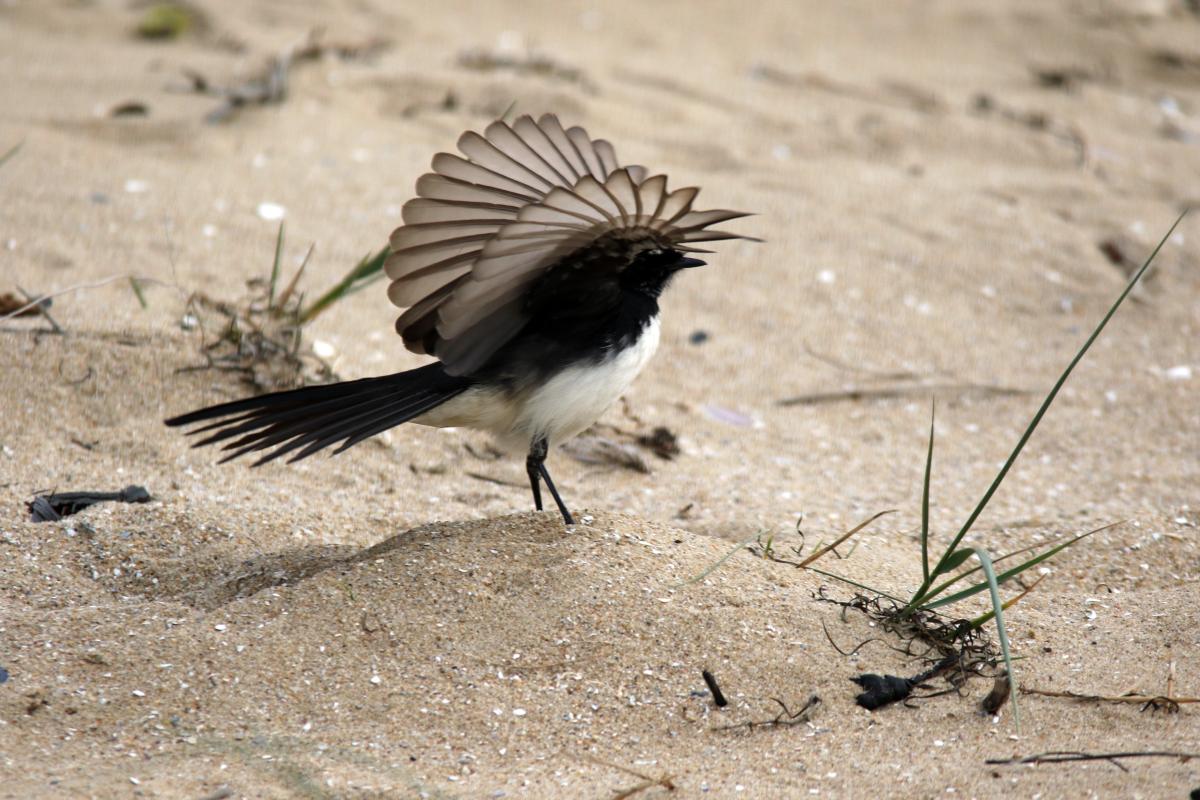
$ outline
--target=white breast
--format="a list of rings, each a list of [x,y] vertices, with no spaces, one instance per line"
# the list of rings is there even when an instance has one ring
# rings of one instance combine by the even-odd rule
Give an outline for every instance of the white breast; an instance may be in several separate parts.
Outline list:
[[[655,353],[660,339],[659,321],[654,317],[634,344],[593,364],[573,366],[561,371],[541,386],[514,397],[502,391],[478,388],[471,389],[415,420],[419,423],[439,427],[464,426],[489,431],[495,435],[502,446],[519,451],[525,451],[534,439],[544,436],[552,447],[584,430],[598,419],[625,391]]]
[[[658,317],[651,320],[633,345],[595,364],[568,367],[532,393],[524,404],[516,420],[516,433],[525,435],[526,443],[539,436],[545,436],[552,447],[572,437],[592,424],[621,396],[655,353],[661,336]]]

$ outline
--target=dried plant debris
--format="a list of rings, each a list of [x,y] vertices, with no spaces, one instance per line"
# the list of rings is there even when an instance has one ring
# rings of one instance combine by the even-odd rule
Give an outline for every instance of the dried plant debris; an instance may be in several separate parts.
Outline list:
[[[816,392],[779,399],[776,404],[782,407],[822,405],[841,402],[898,399],[914,396],[947,395],[957,398],[972,396],[982,398],[1024,396],[1032,392],[1016,387],[968,382],[946,383],[919,382],[905,385],[881,386],[849,386],[840,390]]]
[[[768,720],[754,721],[714,727],[714,731],[752,731],[759,728],[780,727],[789,727],[808,723],[816,709],[821,705],[822,699],[814,693],[798,710],[792,711],[785,702],[777,698],[772,698],[773,702],[779,706],[780,712],[773,718]]]
[[[1039,86],[1043,88],[1059,90],[1067,92],[1075,92],[1084,84],[1107,78],[1108,76],[1100,74],[1095,70],[1079,66],[1066,65],[1068,66],[1039,66],[1030,68],[1032,75]]]
[[[23,317],[39,316],[41,312],[38,307],[49,309],[53,303],[51,298],[36,298],[20,297],[11,292],[0,294],[0,316]]]
[[[192,92],[221,98],[221,103],[206,115],[206,120],[211,123],[227,122],[241,109],[252,106],[262,106],[282,103],[288,96],[290,70],[297,64],[318,60],[329,54],[344,60],[369,59],[390,46],[390,40],[375,38],[353,43],[335,43],[323,41],[321,33],[315,30],[304,43],[269,57],[261,69],[238,83],[229,85],[219,85],[212,82],[204,75],[194,70],[183,70],[189,82],[187,89]]]
[[[872,104],[927,113],[939,113],[945,111],[945,104],[934,92],[911,83],[890,79],[881,80],[877,87],[864,86],[833,78],[819,71],[792,72],[766,63],[754,66],[751,73],[754,78],[781,86],[823,92]]]
[[[589,92],[596,92],[595,86],[581,69],[562,64],[549,56],[531,51],[517,52],[472,49],[461,52],[458,57],[458,66],[475,71],[490,72],[501,70],[511,71],[521,75],[529,75],[548,78],[577,85]]]
[[[636,440],[638,445],[648,450],[660,458],[666,460],[672,460],[681,454],[681,449],[676,434],[668,428],[663,426],[657,426],[648,434],[637,435]]]
[[[1075,149],[1077,166],[1084,167],[1090,163],[1090,151],[1087,141],[1082,132],[1077,126],[1057,120],[1045,112],[1039,111],[1026,111],[1002,104],[990,95],[983,92],[975,95],[971,102],[971,111],[980,116],[994,116],[999,119],[1024,127],[1032,131],[1045,133]]]
[[[331,366],[322,355],[303,346],[303,328],[330,306],[380,279],[388,247],[361,259],[340,281],[314,301],[306,303],[298,287],[314,248],[310,246],[302,262],[282,291],[277,292],[284,237],[282,224],[278,235],[270,279],[255,278],[246,282],[250,295],[239,303],[217,300],[202,292],[196,292],[190,298],[184,320],[184,329],[199,328],[202,336],[201,352],[206,363],[181,370],[190,371],[212,369],[236,373],[250,387],[261,392],[274,391],[333,380],[337,377]],[[207,332],[212,329],[218,330],[214,337],[208,339]]]
[[[981,629],[968,620],[952,620],[929,610],[915,609],[907,611],[904,606],[877,596],[857,594],[847,602],[828,597],[823,586],[814,599],[839,606],[844,613],[850,610],[860,611],[887,633],[900,638],[901,646],[889,645],[895,650],[926,665],[925,670],[910,678],[867,673],[850,679],[866,690],[855,698],[859,705],[870,710],[910,698],[914,690],[937,678],[943,678],[948,685],[946,689],[922,696],[926,697],[959,691],[972,676],[999,678],[1002,655]],[[847,653],[834,644],[835,649],[847,656],[859,648]]]
[[[591,435],[581,435],[561,445],[562,450],[576,460],[582,463],[595,466],[602,466],[626,469],[643,474],[649,474],[653,471],[634,445],[617,441],[603,436]]]
[[[196,293],[189,299],[187,319],[192,320],[204,331],[211,327],[218,329],[215,337],[203,341],[200,349],[206,363],[182,371],[209,369],[236,373],[249,387],[261,392],[274,391],[334,380],[335,375],[330,364],[314,353],[302,351],[302,333],[298,318],[298,299],[278,305],[266,305],[261,281],[251,280],[246,283],[253,293],[247,301],[237,304],[216,300],[203,293]],[[214,317],[217,324],[205,323]]]
[[[117,103],[110,107],[106,115],[113,118],[132,117],[144,117],[149,115],[150,111],[149,107],[145,102],[134,100],[130,100]]]
[[[1105,695],[1073,692],[1069,690],[1065,691],[1041,690],[1022,686],[1019,690],[1021,694],[1034,695],[1046,697],[1070,699],[1082,702],[1120,704],[1136,704],[1141,706],[1141,710],[1162,711],[1169,713],[1179,713],[1182,705],[1200,703],[1200,697],[1179,697],[1171,696],[1170,687],[1165,695],[1149,695],[1136,690],[1120,695]]]
[[[984,764],[1004,766],[1095,761],[1107,761],[1125,772],[1130,771],[1118,759],[1145,758],[1174,758],[1184,762],[1200,757],[1200,753],[1172,751],[1143,751],[1100,753],[1090,753],[1078,751],[1051,751],[1028,756],[986,760]],[[1193,791],[1192,798],[1198,797],[1197,792]]]
[[[153,498],[143,486],[130,485],[117,492],[90,492],[86,491],[58,493],[37,496],[26,504],[33,522],[57,521],[100,502],[147,503]]]
[[[648,433],[637,433],[613,425],[597,424],[581,435],[561,446],[562,451],[584,464],[626,469],[644,474],[652,474],[652,468],[638,448],[646,450],[663,460],[672,460],[682,452],[676,434],[667,427],[657,426]],[[640,420],[632,418],[635,423],[640,424]]]
[[[587,758],[595,764],[625,773],[641,780],[641,783],[619,791],[612,796],[611,800],[627,800],[642,792],[659,786],[669,792],[674,791],[676,787],[673,782],[673,776],[664,774],[658,777],[653,777],[634,769],[605,761],[589,754]]]
[[[1008,701],[1011,693],[1011,684],[1008,673],[1004,671],[995,678],[993,688],[982,700],[980,706],[981,712],[989,716],[995,716]]]

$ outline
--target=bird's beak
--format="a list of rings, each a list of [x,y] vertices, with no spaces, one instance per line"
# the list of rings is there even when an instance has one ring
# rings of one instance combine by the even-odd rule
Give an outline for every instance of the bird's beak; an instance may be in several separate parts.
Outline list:
[[[678,268],[682,269],[685,268],[691,268],[705,266],[707,262],[699,259],[685,257],[681,257],[677,263]]]

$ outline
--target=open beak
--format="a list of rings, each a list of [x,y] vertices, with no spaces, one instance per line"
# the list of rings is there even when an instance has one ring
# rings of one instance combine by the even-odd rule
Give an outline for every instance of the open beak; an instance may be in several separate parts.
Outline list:
[[[678,268],[682,269],[685,268],[691,268],[705,266],[707,262],[696,258],[682,257],[677,263]]]

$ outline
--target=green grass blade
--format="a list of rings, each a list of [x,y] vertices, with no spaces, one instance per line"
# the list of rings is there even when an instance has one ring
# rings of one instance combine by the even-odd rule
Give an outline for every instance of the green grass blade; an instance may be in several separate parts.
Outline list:
[[[134,293],[142,309],[144,310],[148,309],[148,303],[144,294],[142,286],[140,282],[136,277],[130,276],[129,278],[129,282]]]
[[[954,539],[946,549],[942,561],[955,551],[998,489],[1068,378],[1153,262],[1160,250],[1187,214],[1187,209],[1179,216],[1140,268],[1132,277],[1121,294],[1112,305],[1053,386],[1019,440],[1017,444],[983,496]],[[942,562],[934,570],[935,575],[942,571]],[[919,603],[924,597],[915,597],[910,603]]]
[[[1000,574],[997,579],[1000,584],[1043,562],[1082,539],[1110,527],[1111,525],[1095,529],[1070,539]],[[936,601],[921,604],[920,608],[930,610],[954,603],[983,591],[988,586],[986,582],[982,582],[959,592]],[[938,593],[953,583],[969,574],[969,571],[938,588]],[[936,597],[935,592],[930,592],[928,597]]]
[[[961,548],[944,559],[945,565],[945,571],[949,572],[956,569],[969,559],[973,553],[970,548]]]
[[[390,251],[390,247],[386,246],[375,254],[364,257],[336,284],[301,312],[299,319],[300,324],[308,323],[332,304],[355,292],[364,288],[382,277],[385,263]]]
[[[993,565],[999,564],[1022,554],[1037,550],[1042,547],[1054,547],[1059,543],[1063,543],[1064,548],[1073,544],[1081,539],[1123,524],[1129,520],[1120,520],[1074,536],[1063,536],[1041,543],[1022,548],[992,559]],[[926,600],[937,597],[952,585],[961,581],[982,570],[978,565],[957,575],[936,587],[927,591],[925,596]],[[1025,569],[1036,564],[1025,565]],[[1058,550],[1048,553],[1052,555]],[[1008,579],[1004,578],[1001,583]]]
[[[23,146],[24,141],[20,141],[1,156],[0,157],[0,166],[2,166],[18,153]]]
[[[1010,691],[1010,702],[1012,706],[1015,729],[1020,733],[1020,722],[1017,701],[1017,688],[1003,612],[1003,605],[999,593],[997,577],[990,559],[986,551],[981,548],[973,547],[974,553],[979,560],[987,578],[987,585],[990,592],[995,622],[1001,646],[1001,651],[1007,672]]]
[[[669,588],[678,588],[696,583],[702,580],[722,565],[735,554],[749,545],[757,541],[766,532],[760,530],[751,537],[739,543],[717,561],[692,578],[683,580]]]
[[[921,553],[922,559],[923,580],[927,583],[930,579],[929,561],[928,557],[929,547],[929,506],[931,475],[934,441],[934,421],[936,409],[936,401],[931,403],[931,419],[928,449],[923,482],[922,501]]]
[[[281,265],[281,257],[284,238],[284,222],[281,220],[278,230],[271,275],[268,290],[268,300],[267,307],[268,311],[274,310],[274,302]]]

